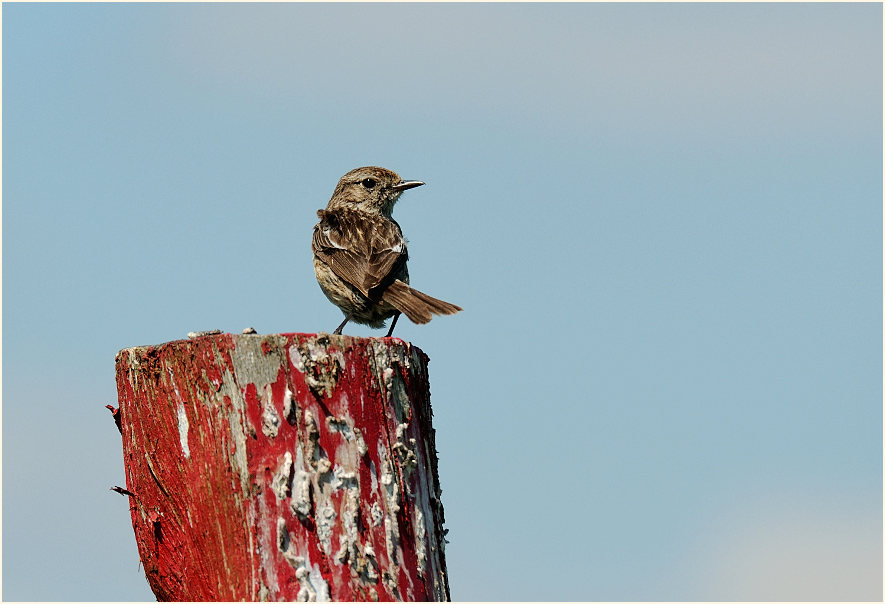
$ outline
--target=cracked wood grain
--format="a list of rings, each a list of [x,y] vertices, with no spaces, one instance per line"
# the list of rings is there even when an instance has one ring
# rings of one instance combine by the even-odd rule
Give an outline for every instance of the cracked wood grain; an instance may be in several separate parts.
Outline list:
[[[149,582],[158,600],[360,600],[447,600],[449,595],[445,563],[443,518],[427,370],[428,358],[419,349],[397,339],[305,334],[211,334],[198,338],[122,350],[115,361],[128,492],[136,493],[130,508],[139,552]]]

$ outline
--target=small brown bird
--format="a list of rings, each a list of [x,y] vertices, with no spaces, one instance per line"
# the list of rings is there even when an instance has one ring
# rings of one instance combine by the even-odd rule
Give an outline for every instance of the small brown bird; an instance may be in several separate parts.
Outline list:
[[[404,181],[395,172],[379,167],[362,167],[349,172],[341,178],[325,210],[318,210],[319,223],[314,227],[312,245],[316,278],[325,295],[345,313],[345,319],[333,333],[339,334],[349,320],[375,327],[383,327],[387,318],[394,317],[387,335],[391,336],[399,314],[404,313],[413,323],[422,324],[429,322],[434,314],[442,315],[453,314],[463,309],[409,287],[406,243],[399,225],[391,216],[394,205],[403,191],[425,184],[419,181]]]

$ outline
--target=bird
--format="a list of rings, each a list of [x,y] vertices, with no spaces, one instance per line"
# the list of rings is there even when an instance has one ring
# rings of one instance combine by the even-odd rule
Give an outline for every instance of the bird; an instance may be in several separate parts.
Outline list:
[[[437,299],[409,286],[408,257],[406,242],[399,225],[392,217],[393,207],[404,191],[424,185],[421,181],[403,179],[394,171],[374,166],[353,169],[341,177],[325,209],[316,211],[319,221],[314,227],[312,241],[315,274],[321,289],[328,299],[343,311],[345,318],[333,333],[339,334],[350,320],[376,328],[384,327],[387,318],[394,317],[386,337],[390,337],[401,313],[417,324],[426,324],[435,315],[447,315],[462,311],[462,307]]]

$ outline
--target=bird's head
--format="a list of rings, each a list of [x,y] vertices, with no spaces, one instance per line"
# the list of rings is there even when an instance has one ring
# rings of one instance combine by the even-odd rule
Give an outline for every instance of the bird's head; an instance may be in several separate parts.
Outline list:
[[[406,181],[393,171],[378,167],[361,167],[353,170],[344,175],[340,180],[329,203],[329,209],[336,207],[349,207],[375,213],[379,213],[389,217],[395,204],[402,192],[408,189],[423,185],[422,181]]]

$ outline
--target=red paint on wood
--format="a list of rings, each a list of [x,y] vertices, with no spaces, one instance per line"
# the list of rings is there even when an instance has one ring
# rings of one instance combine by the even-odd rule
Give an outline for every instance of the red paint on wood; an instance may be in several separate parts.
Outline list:
[[[116,408],[111,405],[106,405],[106,408],[111,412],[113,420],[118,430],[122,433],[120,414],[119,408]]]
[[[449,598],[444,556],[443,519],[430,405],[426,354],[399,339],[297,334],[259,336],[224,334],[120,351],[117,357],[117,377],[128,491],[133,492],[131,512],[140,554],[150,585],[160,600],[428,600]]]

